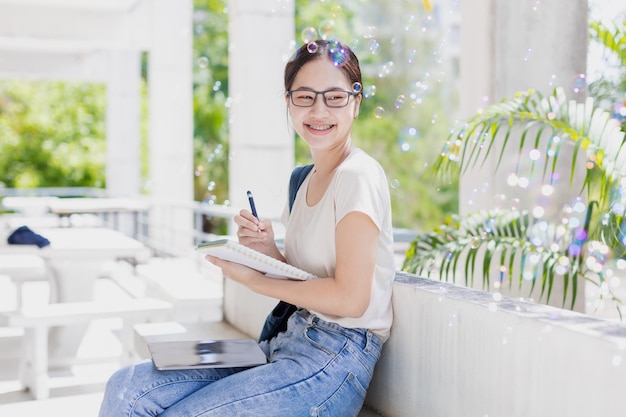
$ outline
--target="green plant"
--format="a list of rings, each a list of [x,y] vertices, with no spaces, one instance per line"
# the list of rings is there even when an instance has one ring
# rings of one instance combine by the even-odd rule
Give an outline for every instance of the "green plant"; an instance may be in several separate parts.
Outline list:
[[[508,277],[511,283],[531,282],[530,292],[540,286],[539,300],[549,301],[555,281],[562,277],[564,307],[569,291],[572,295],[570,308],[574,307],[580,283],[586,279],[602,288],[601,294],[613,300],[620,315],[622,302],[615,297],[607,283],[612,269],[604,268],[610,259],[616,260],[617,268],[625,268],[626,226],[626,152],[624,148],[624,115],[612,109],[624,107],[623,95],[626,90],[626,21],[613,25],[597,22],[590,22],[590,39],[600,44],[611,54],[616,56],[621,75],[619,80],[601,79],[590,85],[591,98],[582,103],[567,99],[562,88],[556,88],[547,97],[534,90],[518,93],[515,97],[490,106],[468,120],[466,124],[451,133],[432,170],[439,177],[457,177],[470,168],[483,165],[495,153],[497,172],[507,152],[518,151],[518,167],[525,147],[545,148],[543,161],[532,161],[531,171],[550,187],[561,148],[566,144],[574,146],[570,175],[571,186],[579,163],[577,155],[584,154],[586,170],[582,191],[586,191],[586,205],[581,198],[561,219],[547,220],[530,212],[511,209],[472,213],[464,217],[453,215],[434,230],[417,235],[406,254],[402,270],[455,281],[456,273],[463,270],[465,285],[473,285],[478,274],[485,289],[495,279],[502,281]]]
[[[620,188],[626,175],[626,153],[623,149],[624,133],[608,112],[595,106],[592,97],[581,103],[567,99],[562,88],[556,88],[551,95],[545,96],[533,90],[517,94],[515,98],[490,106],[467,121],[465,125],[451,134],[447,145],[434,164],[434,172],[438,175],[458,175],[472,167],[482,165],[496,148],[496,138],[500,138],[496,169],[500,167],[503,156],[512,149],[519,152],[528,144],[539,148],[542,137],[551,137],[543,161],[534,161],[542,171],[541,178],[550,183],[556,168],[560,149],[567,142],[573,143],[576,150],[584,152],[587,166],[584,186],[591,201],[586,207],[580,222],[551,222],[535,217],[528,212],[511,209],[474,213],[466,217],[452,216],[444,224],[430,232],[418,235],[407,252],[403,270],[415,273],[437,274],[441,279],[453,280],[460,261],[465,273],[465,285],[472,285],[479,269],[484,287],[488,285],[493,275],[494,263],[513,280],[531,280],[533,290],[539,282],[542,298],[549,300],[555,279],[562,275],[564,284],[563,303],[570,288],[573,307],[580,279],[588,280],[602,286],[606,278],[602,269],[597,268],[609,257],[608,250],[618,257],[623,256],[623,236],[619,227],[624,223],[623,201],[614,199],[621,196]],[[575,156],[571,162],[572,178],[578,162]]]

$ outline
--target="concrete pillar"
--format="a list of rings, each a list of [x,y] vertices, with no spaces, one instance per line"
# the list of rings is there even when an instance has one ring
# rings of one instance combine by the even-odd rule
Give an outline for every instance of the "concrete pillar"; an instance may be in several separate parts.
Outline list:
[[[193,200],[193,129],[192,66],[192,19],[193,5],[191,0],[152,0],[152,36],[148,59],[149,115],[150,181],[148,185],[149,192],[155,201],[183,201],[188,202]],[[192,229],[193,216],[189,213],[178,213],[173,216],[153,211],[153,225],[165,222],[176,225],[177,229]],[[162,237],[183,251],[194,244],[191,240],[178,242],[176,236]],[[157,234],[162,233],[163,227],[151,227],[151,232],[157,240]]]
[[[294,135],[288,130],[283,81],[284,66],[291,53],[291,42],[294,37],[294,0],[281,1],[273,0],[229,0],[229,88],[231,100],[229,127],[230,164],[229,173],[230,202],[234,208],[248,208],[246,191],[251,190],[254,195],[259,215],[264,218],[279,218],[286,201],[289,174],[294,164]]]
[[[461,118],[465,119],[477,113],[479,109],[507,98],[513,98],[516,92],[533,88],[548,96],[556,86],[562,86],[570,98],[583,101],[587,91],[575,92],[574,83],[578,75],[586,73],[587,45],[587,0],[553,0],[549,2],[538,2],[534,0],[507,1],[491,0],[464,0],[461,4],[462,15],[461,58]],[[509,145],[497,171],[496,167],[501,147],[496,145],[483,167],[471,169],[460,178],[460,213],[464,215],[481,210],[505,208],[531,209],[539,204],[546,209],[546,218],[557,221],[561,207],[579,194],[585,169],[584,159],[578,158],[580,169],[576,171],[574,185],[569,184],[573,147],[562,147],[557,168],[561,176],[549,201],[542,200],[537,173],[542,171],[543,166],[535,167],[532,175],[527,151],[536,146],[529,144],[522,150],[521,160],[517,153],[520,134],[514,134],[509,140],[514,146]],[[521,161],[519,174],[533,179],[527,188],[512,187],[507,184],[507,176],[516,172],[517,162]],[[555,284],[550,304],[561,306],[562,286]],[[579,288],[575,310],[584,311],[584,291]],[[527,296],[531,284],[527,281],[520,291],[512,290],[515,295]],[[546,154],[548,135],[544,135],[538,149]],[[507,196],[503,206],[498,206],[497,195]],[[501,143],[504,137],[498,136],[495,143]],[[534,138],[537,131],[528,136]]]

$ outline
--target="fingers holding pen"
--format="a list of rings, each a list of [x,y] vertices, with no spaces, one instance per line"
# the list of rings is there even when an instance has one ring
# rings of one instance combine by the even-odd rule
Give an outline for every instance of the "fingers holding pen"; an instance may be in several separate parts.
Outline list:
[[[238,237],[254,236],[258,236],[265,228],[265,222],[257,219],[249,210],[243,209],[234,218],[235,223],[238,225]]]

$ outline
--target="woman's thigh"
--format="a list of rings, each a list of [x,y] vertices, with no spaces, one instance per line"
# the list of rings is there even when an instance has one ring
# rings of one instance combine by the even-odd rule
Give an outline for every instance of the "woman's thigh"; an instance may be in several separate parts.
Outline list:
[[[272,360],[269,364],[246,370],[205,386],[168,409],[162,416],[179,416],[183,415],[209,417],[216,416],[261,416],[265,417],[280,416],[331,416],[336,417],[357,415],[362,405],[380,349],[380,344],[374,335],[366,334],[360,342],[306,320],[295,319],[296,323],[291,323],[288,331],[272,341],[270,348]]]

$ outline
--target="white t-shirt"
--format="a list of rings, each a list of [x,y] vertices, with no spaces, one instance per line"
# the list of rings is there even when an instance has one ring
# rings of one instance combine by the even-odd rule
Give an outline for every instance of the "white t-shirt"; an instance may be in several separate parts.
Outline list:
[[[354,211],[361,212],[369,216],[380,231],[370,304],[363,316],[356,318],[347,318],[327,315],[311,311],[324,320],[337,323],[348,328],[365,328],[376,334],[385,342],[388,338],[393,319],[391,302],[392,286],[395,274],[395,264],[393,250],[393,234],[391,218],[391,208],[387,177],[379,163],[360,149],[355,149],[337,169],[322,199],[315,206],[308,206],[306,202],[306,192],[311,175],[310,173],[300,187],[290,215],[287,205],[282,218],[286,227],[285,238],[285,256],[288,263],[321,277],[334,277],[336,266],[335,227],[345,215]]]

